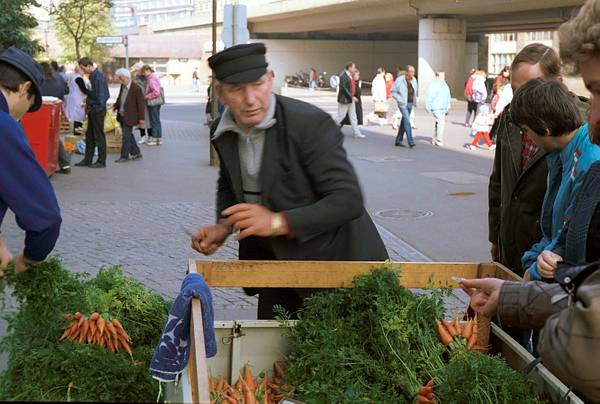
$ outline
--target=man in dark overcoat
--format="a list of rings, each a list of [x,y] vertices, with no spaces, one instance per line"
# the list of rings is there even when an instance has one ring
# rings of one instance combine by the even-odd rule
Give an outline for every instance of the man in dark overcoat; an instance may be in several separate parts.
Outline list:
[[[233,46],[213,56],[208,60],[217,81],[216,92],[226,108],[220,119],[212,125],[211,140],[220,158],[220,170],[217,188],[217,224],[201,227],[192,238],[192,248],[207,255],[214,253],[233,232],[239,231],[239,258],[247,260],[345,260],[382,261],[388,259],[388,254],[374,224],[365,209],[358,179],[342,145],[343,137],[339,127],[326,112],[308,103],[273,94],[273,72],[267,69],[264,44],[257,43]],[[303,299],[310,291],[298,289],[260,289],[247,292],[259,292],[258,319],[274,318],[273,305],[277,303],[293,313],[302,306]]]

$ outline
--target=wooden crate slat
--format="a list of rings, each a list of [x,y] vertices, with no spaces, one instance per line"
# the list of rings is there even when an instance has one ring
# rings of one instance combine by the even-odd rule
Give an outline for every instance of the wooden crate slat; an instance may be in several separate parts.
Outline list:
[[[306,261],[205,261],[197,260],[196,265],[197,272],[203,275],[208,285],[212,287],[280,287],[325,288],[352,287],[353,278],[383,265],[383,262]],[[431,279],[433,287],[445,286],[458,287],[456,283],[451,280],[453,276],[465,278],[476,278],[480,270],[480,264],[476,263],[394,263],[393,265],[401,270],[400,281],[403,286],[411,288],[421,288],[428,287]]]
[[[193,404],[210,404],[210,399],[208,385],[208,377],[207,360],[205,352],[202,312],[200,299],[194,298],[192,302],[190,334],[190,354],[188,362],[189,376],[191,387]],[[192,259],[189,263],[189,272],[195,272],[196,267]]]

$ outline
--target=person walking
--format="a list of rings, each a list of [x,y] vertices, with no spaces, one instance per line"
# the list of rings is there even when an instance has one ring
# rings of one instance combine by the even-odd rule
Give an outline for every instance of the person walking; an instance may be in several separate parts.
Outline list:
[[[391,93],[395,80],[393,74],[389,72],[386,72],[384,78],[385,76],[386,92],[386,98],[388,105],[386,115],[386,119],[387,123],[391,125],[394,130],[397,130],[400,120],[396,115],[399,115],[398,111],[398,107],[396,102],[392,96]],[[402,70],[402,75],[406,74]]]
[[[418,85],[416,78],[414,77],[415,69],[413,65],[408,65],[406,69],[406,75],[398,75],[391,92],[392,96],[396,102],[401,115],[402,115],[402,120],[399,126],[395,142],[395,146],[406,147],[403,143],[404,134],[406,134],[409,148],[415,147],[415,143],[412,134],[412,129],[410,119],[411,113],[417,101]]]
[[[114,162],[121,163],[131,160],[138,160],[143,157],[133,135],[133,127],[137,125],[144,125],[144,120],[146,103],[144,97],[143,90],[131,78],[130,72],[126,69],[121,68],[116,71],[115,74],[121,84],[118,97],[113,107],[117,114],[117,120],[120,124],[122,128],[122,144],[120,158]]]
[[[365,138],[358,127],[356,104],[358,101],[356,94],[357,85],[353,78],[356,67],[353,62],[348,62],[343,73],[341,73],[339,77],[338,94],[337,103],[338,101],[338,109],[336,121],[341,127],[343,119],[348,115],[350,123],[352,127],[354,138]]]
[[[106,167],[106,157],[107,153],[106,140],[104,130],[104,122],[107,107],[106,104],[110,96],[108,86],[104,76],[94,65],[93,61],[89,58],[85,57],[79,60],[79,66],[85,73],[89,74],[89,78],[91,89],[86,89],[86,108],[88,116],[88,125],[86,133],[86,140],[85,155],[83,159],[75,165],[79,167],[102,168]],[[93,164],[93,159],[96,147],[98,147],[98,160]]]
[[[386,122],[385,115],[388,109],[387,97],[386,92],[385,69],[382,67],[378,67],[376,76],[372,79],[372,101],[374,106],[372,111],[367,118],[367,122],[372,122],[381,125]]]
[[[143,125],[138,125],[139,135],[140,133],[140,139],[139,144],[144,144],[148,139],[152,138],[152,128],[150,123],[150,119],[148,109],[146,104],[145,108],[144,123]],[[142,62],[138,62],[133,65],[134,72],[133,81],[137,84],[142,88],[144,95],[147,91],[147,81],[146,76],[142,74],[141,70],[144,65]]]
[[[294,260],[354,260],[377,261],[386,260],[388,255],[376,228],[365,209],[357,176],[343,149],[343,135],[338,125],[323,110],[302,101],[273,94],[273,72],[267,69],[264,43],[253,43],[230,47],[208,58],[217,82],[216,91],[227,109],[211,129],[211,141],[217,152],[221,163],[217,191],[217,223],[200,228],[192,238],[192,247],[205,255],[214,254],[233,231],[239,231],[239,259]],[[274,318],[273,305],[278,304],[294,316],[312,290],[303,289],[258,289],[258,319]]]
[[[147,146],[158,146],[162,144],[162,128],[160,118],[160,110],[164,100],[159,77],[149,65],[144,65],[142,68],[142,74],[146,77],[147,81],[145,96],[150,120],[150,124],[152,128],[152,134],[148,136]]]
[[[464,94],[467,100],[467,113],[465,119],[465,127],[471,127],[471,118],[475,119],[477,111],[477,102],[473,101],[473,81],[475,80],[477,69],[472,68],[470,72],[465,83],[464,88]]]
[[[439,70],[436,74],[436,80],[431,83],[428,90],[426,106],[426,110],[432,113],[435,119],[435,123],[434,134],[432,138],[432,145],[439,146],[444,146],[444,132],[446,116],[450,108],[451,102],[451,97],[450,90],[445,80],[445,72]]]
[[[86,97],[85,92],[87,88],[82,74],[83,72],[79,66],[76,66],[74,71],[68,78],[67,84],[69,90],[65,100],[65,115],[69,121],[73,122],[73,134],[78,136],[80,129],[81,129],[86,118],[85,109],[85,103]]]
[[[15,272],[18,274],[37,265],[47,257],[53,249],[59,236],[62,219],[59,206],[51,183],[36,159],[19,122],[26,112],[35,112],[41,107],[42,101],[41,88],[45,79],[42,69],[29,55],[14,47],[10,47],[0,54],[0,226],[8,209],[14,212],[18,226],[26,232],[24,250],[14,258]],[[6,245],[4,238],[0,234],[0,276],[4,276],[4,272],[12,256]]]
[[[485,141],[489,151],[496,150],[496,146],[491,142],[490,133],[494,120],[494,116],[490,108],[487,104],[482,104],[479,108],[475,119],[472,125],[472,129],[475,133],[472,143],[467,146],[467,149],[472,150],[477,150],[477,146],[482,137]]]
[[[198,92],[199,90],[199,81],[198,68],[194,68],[194,70],[192,74],[192,91]]]
[[[311,70],[309,80],[309,90],[313,91],[318,88],[318,74],[317,70],[313,67]]]
[[[357,125],[359,126],[363,125],[363,112],[361,95],[362,93],[362,83],[360,79],[360,73],[358,69],[356,69],[353,75],[353,79],[356,84],[355,96],[357,100],[355,103],[356,116],[357,120]],[[348,114],[342,121],[340,126],[347,125],[351,124]]]

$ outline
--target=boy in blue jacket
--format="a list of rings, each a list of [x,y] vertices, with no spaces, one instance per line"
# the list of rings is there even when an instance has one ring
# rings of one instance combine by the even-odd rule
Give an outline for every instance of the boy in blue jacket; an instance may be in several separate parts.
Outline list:
[[[554,279],[553,264],[544,262],[552,256],[541,253],[561,248],[559,237],[572,214],[575,197],[581,186],[587,171],[594,162],[600,160],[600,147],[590,142],[589,123],[582,125],[579,112],[566,87],[561,83],[538,78],[528,82],[517,90],[511,105],[511,115],[514,123],[520,127],[532,141],[547,152],[548,176],[548,186],[542,207],[540,222],[543,238],[522,256],[523,268],[528,268],[525,277],[533,280]]]
[[[12,47],[0,54],[0,226],[9,207],[15,213],[17,223],[26,233],[24,250],[15,257],[15,272],[20,273],[44,260],[54,247],[60,231],[61,219],[59,207],[52,187],[45,173],[37,162],[18,121],[29,111],[33,112],[40,108],[42,101],[40,88],[43,81],[42,69],[30,56],[16,48]],[[0,234],[0,276],[2,276],[11,256]]]
[[[439,146],[443,146],[445,122],[448,111],[450,109],[451,99],[450,89],[445,81],[445,72],[439,70],[436,74],[436,80],[431,83],[428,90],[427,95],[426,109],[432,113],[436,121],[434,135],[432,138],[432,145]]]

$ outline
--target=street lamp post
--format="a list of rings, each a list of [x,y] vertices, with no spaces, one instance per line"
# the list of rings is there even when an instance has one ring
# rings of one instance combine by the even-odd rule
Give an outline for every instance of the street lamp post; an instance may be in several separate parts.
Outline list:
[[[216,54],[217,48],[216,44],[217,38],[217,29],[216,31],[217,23],[217,0],[212,0],[212,55]],[[210,84],[211,88],[211,98],[209,101],[211,104],[211,117],[213,122],[218,116],[218,112],[217,97],[215,91],[215,79],[213,71],[212,79]],[[219,166],[219,161],[218,156],[214,147],[209,140],[210,158],[210,166]]]

